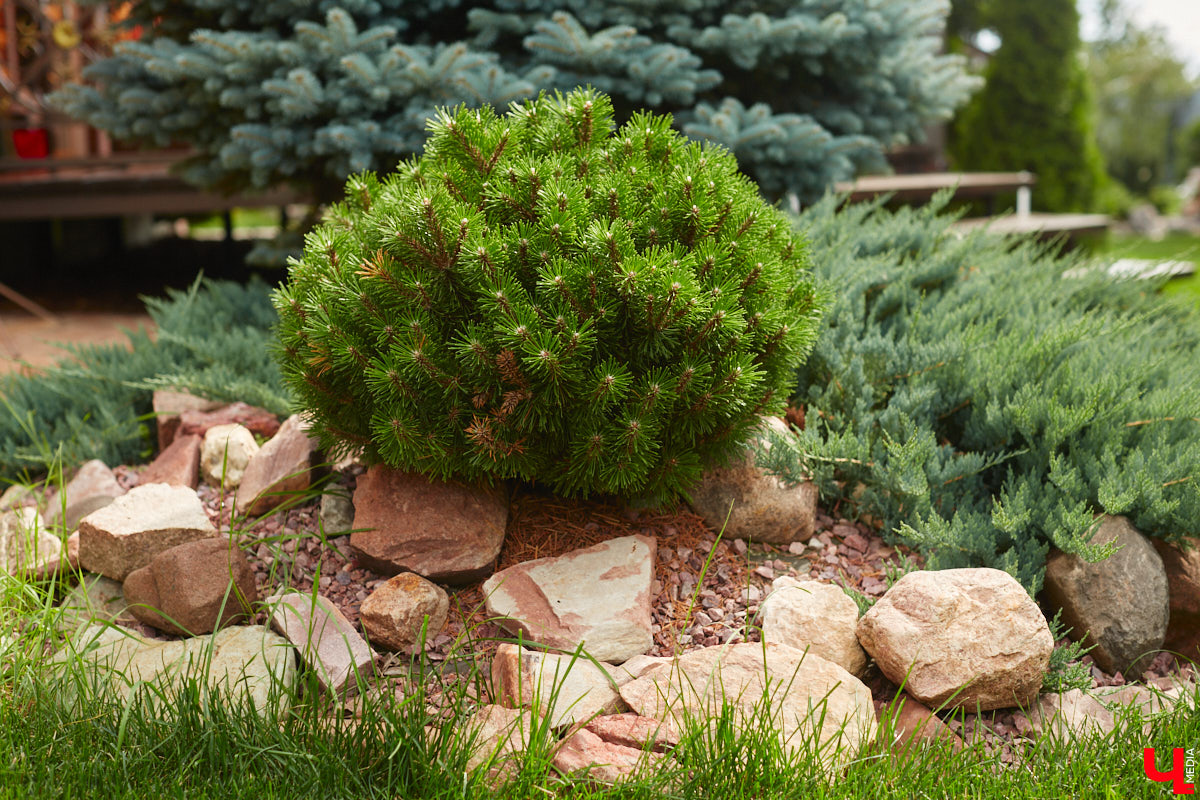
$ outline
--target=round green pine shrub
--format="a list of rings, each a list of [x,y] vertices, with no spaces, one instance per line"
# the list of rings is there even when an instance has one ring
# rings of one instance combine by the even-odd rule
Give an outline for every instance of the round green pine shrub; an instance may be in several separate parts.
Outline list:
[[[707,464],[725,462],[754,432],[760,415],[782,410],[796,369],[812,346],[820,310],[803,242],[796,238],[785,215],[765,203],[725,148],[689,141],[671,129],[671,117],[639,113],[614,134],[610,98],[587,89],[517,104],[503,117],[488,108],[444,110],[433,120],[424,154],[381,180],[369,173],[350,178],[345,198],[307,238],[303,257],[291,263],[288,284],[276,292],[282,369],[323,444],[335,453],[360,451],[366,460],[443,477],[467,479],[517,478],[541,482],[566,495],[607,493],[665,498],[686,491]]]

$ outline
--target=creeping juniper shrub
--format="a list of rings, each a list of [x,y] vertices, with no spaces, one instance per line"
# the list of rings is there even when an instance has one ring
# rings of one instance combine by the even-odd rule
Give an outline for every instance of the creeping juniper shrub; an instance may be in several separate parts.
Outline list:
[[[535,479],[568,496],[598,493],[667,497],[686,490],[707,463],[724,461],[750,436],[760,414],[780,412],[792,387],[794,372],[813,344],[820,304],[808,271],[807,252],[785,216],[765,203],[726,149],[688,141],[670,128],[671,118],[639,113],[614,134],[610,99],[589,89],[515,104],[503,117],[487,108],[440,111],[423,155],[381,179],[367,172],[348,181],[346,201],[332,208],[324,223],[308,236],[302,258],[291,263],[288,283],[273,296],[280,316],[278,352],[284,374],[325,447],[335,452],[361,451],[366,460],[443,477]]]

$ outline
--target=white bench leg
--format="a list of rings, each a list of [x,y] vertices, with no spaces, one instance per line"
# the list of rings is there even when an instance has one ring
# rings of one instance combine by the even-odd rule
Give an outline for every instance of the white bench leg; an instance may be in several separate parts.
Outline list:
[[[1017,188],[1016,199],[1016,215],[1019,217],[1028,217],[1031,212],[1031,189],[1027,186],[1022,186]]]

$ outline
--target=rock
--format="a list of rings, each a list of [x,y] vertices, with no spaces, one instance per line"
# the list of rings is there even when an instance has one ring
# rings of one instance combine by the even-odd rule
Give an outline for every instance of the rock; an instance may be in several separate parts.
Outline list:
[[[1028,716],[1034,730],[1040,736],[1048,736],[1064,741],[1074,741],[1090,736],[1105,736],[1113,731],[1116,721],[1112,711],[1094,697],[1078,689],[1072,689],[1064,693],[1043,694]]]
[[[1182,697],[1189,697],[1178,686],[1164,690],[1155,687],[1131,684],[1117,687],[1095,687],[1090,694],[1111,711],[1116,716],[1131,711],[1138,714],[1143,720],[1143,733],[1149,737],[1152,727],[1154,718],[1160,715],[1172,713]]]
[[[52,663],[62,663],[77,657],[100,677],[118,701],[125,701],[137,690],[156,710],[168,712],[177,705],[176,692],[187,678],[199,679],[209,692],[217,692],[222,701],[240,704],[248,701],[257,712],[267,715],[274,706],[276,716],[285,713],[294,690],[296,674],[294,650],[282,639],[261,626],[241,626],[224,629],[216,634],[166,642],[146,639],[125,629],[93,625],[82,632],[73,646],[56,655]],[[147,691],[140,683],[148,684],[159,691]]]
[[[180,414],[186,411],[199,412],[207,412],[221,407],[224,403],[197,397],[185,392],[165,390],[154,390],[152,399],[153,411],[156,419],[158,439],[158,449],[161,454],[174,442],[181,421]]]
[[[74,531],[85,516],[107,505],[117,498],[125,494],[125,490],[120,486],[112,472],[101,460],[91,460],[82,465],[64,489],[49,500],[46,513],[46,523],[50,528],[60,527],[66,532]]]
[[[331,490],[322,495],[319,508],[319,519],[322,532],[328,536],[335,536],[343,534],[353,529],[355,511],[354,506],[349,496],[341,493],[337,490]]]
[[[1072,629],[1069,636],[1096,647],[1089,652],[1097,665],[1107,673],[1120,672],[1128,679],[1136,679],[1163,643],[1169,616],[1168,586],[1162,560],[1151,544],[1123,517],[1106,517],[1090,541],[1094,544],[1116,542],[1121,549],[1107,560],[1092,564],[1072,555],[1056,551],[1048,558],[1044,585],[1046,602],[1053,608],[1062,610],[1061,621]]]
[[[711,717],[725,704],[732,706],[734,725],[763,725],[767,711],[763,708],[765,680],[769,680],[770,720],[782,748],[806,760],[815,736],[818,757],[830,775],[836,774],[875,738],[877,727],[871,694],[864,684],[839,666],[820,657],[785,646],[742,643],[694,650],[678,657],[678,663],[670,669],[658,669],[621,687],[621,696],[637,714],[669,721],[679,730],[688,730],[688,721]]]
[[[584,727],[605,741],[641,750],[651,749],[661,752],[679,744],[679,733],[671,723],[631,713],[623,713],[594,717]]]
[[[461,483],[432,480],[422,475],[375,465],[358,478],[354,499],[355,512],[350,544],[360,553],[360,561],[371,570],[388,575],[408,570],[440,583],[464,583],[479,579],[491,572],[502,545],[508,518],[508,504],[503,490],[472,487]]]
[[[338,694],[350,694],[357,690],[359,676],[365,679],[372,672],[374,655],[366,643],[337,607],[325,597],[312,595],[289,591],[271,597],[266,602],[269,609],[271,627],[289,641],[299,652],[304,663],[315,672],[321,687],[328,692]]]
[[[1187,550],[1159,539],[1152,539],[1153,544],[1162,561],[1167,580],[1169,601],[1169,619],[1162,647],[1180,654],[1194,663],[1200,663],[1200,538],[1189,537]]]
[[[124,581],[123,592],[132,614],[142,622],[170,634],[185,635],[205,634],[245,620],[253,614],[251,607],[258,599],[254,573],[246,556],[236,545],[222,535],[186,543],[158,553],[149,564],[130,573]]]
[[[962,739],[927,707],[903,692],[896,700],[881,707],[878,711],[880,722],[880,735],[887,737],[886,744],[893,753],[906,754],[915,747],[942,740],[948,741],[956,753],[964,747]]]
[[[817,494],[816,487],[810,482],[790,485],[755,466],[755,456],[751,447],[744,457],[726,467],[714,467],[705,471],[696,487],[691,490],[692,507],[714,531],[724,530],[724,538],[750,539],[756,542],[787,545],[794,541],[808,539],[814,532]],[[780,419],[769,417],[764,425],[786,433],[788,428]]]
[[[532,642],[570,651],[583,643],[592,659],[620,663],[652,647],[651,591],[656,544],[655,538],[639,535],[618,538],[559,556],[526,562],[496,573],[483,584],[487,613],[515,635],[519,633]]]
[[[410,652],[422,641],[431,641],[444,627],[448,616],[449,600],[447,593],[440,587],[414,573],[402,573],[391,578],[377,588],[362,603],[360,610],[360,622],[372,645],[387,650]]]
[[[109,505],[89,515],[80,522],[80,562],[83,568],[117,580],[124,580],[130,572],[148,564],[155,555],[178,545],[218,535],[208,517],[196,492],[186,487],[173,487],[162,484],[146,484],[135,488]]]
[[[503,705],[530,708],[537,716],[547,718],[551,727],[558,728],[579,722],[585,722],[594,716],[619,710],[622,703],[611,675],[612,665],[597,665],[588,659],[525,649],[506,643],[499,646],[492,663],[493,696]]]
[[[202,443],[200,467],[202,477],[208,485],[230,489],[237,488],[251,459],[260,449],[250,430],[239,424],[215,425],[206,432]]]
[[[161,483],[194,489],[198,486],[201,450],[203,439],[197,435],[188,435],[174,440],[139,476],[140,484]]]
[[[619,686],[648,674],[655,669],[668,668],[675,664],[675,660],[670,657],[662,657],[637,654],[615,667],[612,672],[612,676]]]
[[[25,504],[27,500],[35,496],[34,491],[31,487],[21,484],[13,484],[6,489],[0,496],[0,512],[2,512],[19,507]]]
[[[129,604],[125,601],[121,583],[100,575],[85,574],[79,583],[69,591],[60,606],[61,611],[58,621],[58,628],[69,635],[81,630],[94,623],[109,623],[127,625],[135,621],[128,609]]]
[[[565,775],[583,773],[587,778],[600,783],[615,784],[632,777],[637,771],[647,766],[652,766],[663,758],[661,754],[650,751],[644,751],[620,744],[606,741],[585,727],[575,732],[564,741],[555,752],[552,763],[557,770]]]
[[[318,444],[316,439],[309,436],[306,425],[299,415],[292,415],[282,424],[275,435],[253,454],[241,479],[236,505],[238,513],[260,516],[288,499],[289,495],[305,491],[311,483],[311,469]]]
[[[867,665],[867,657],[857,639],[856,630],[859,615],[856,603],[838,586],[814,581],[799,581],[786,575],[774,580],[771,592],[762,604],[762,636],[764,641],[786,645],[811,652],[838,664],[855,676],[861,676]]]
[[[0,512],[0,569],[13,576],[41,578],[47,577],[57,571],[63,552],[63,541],[46,529],[36,508],[24,507]]]
[[[997,569],[976,568],[912,572],[899,579],[859,621],[857,630],[859,641],[891,682],[904,687],[915,699],[932,708],[965,708],[973,711],[1029,705],[1035,700],[1047,670],[1053,643],[1047,622],[1036,604],[1013,577]]]
[[[195,434],[203,437],[214,427],[231,424],[238,424],[248,429],[252,434],[266,438],[274,437],[280,426],[278,418],[269,411],[239,402],[219,407],[211,411],[185,410],[180,415],[180,424],[175,437]]]
[[[535,722],[529,711],[512,709],[497,705],[485,705],[475,712],[465,724],[464,738],[471,744],[472,752],[466,764],[467,771],[471,772],[484,765],[490,765],[489,774],[500,777],[514,773],[520,768],[515,759],[525,752]]]

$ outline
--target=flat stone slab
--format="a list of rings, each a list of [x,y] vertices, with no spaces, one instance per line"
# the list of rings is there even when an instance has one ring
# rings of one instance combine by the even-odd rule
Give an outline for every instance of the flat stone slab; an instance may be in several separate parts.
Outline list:
[[[318,594],[314,600],[313,595],[290,591],[270,597],[266,602],[270,612],[270,625],[299,651],[302,661],[315,672],[321,687],[328,692],[338,694],[351,694],[357,689],[357,676],[368,677],[373,671],[374,653],[346,618],[330,600]]]
[[[261,626],[241,626],[224,629],[216,634],[166,642],[147,639],[133,632],[111,626],[95,625],[82,630],[67,648],[57,654],[51,663],[60,664],[78,658],[102,680],[118,701],[127,701],[134,691],[141,691],[144,699],[159,710],[169,712],[173,706],[173,693],[187,680],[200,680],[208,691],[217,692],[222,701],[238,703],[249,701],[257,712],[264,713],[273,705],[282,713],[288,708],[296,680],[295,651],[285,640]],[[140,682],[149,684],[164,692],[166,702],[156,693],[139,686]]]
[[[109,505],[91,514],[80,522],[80,562],[84,569],[102,574],[115,580],[123,580],[133,571],[148,564],[158,553],[181,544],[218,535],[196,492],[186,487],[174,487],[163,484],[150,484],[136,487]]]
[[[566,775],[581,775],[598,783],[617,784],[632,777],[639,771],[650,767],[665,758],[661,753],[646,751],[619,743],[606,740],[591,730],[583,727],[566,738],[555,752],[552,763],[555,769]]]
[[[422,475],[375,465],[358,477],[354,500],[354,531],[351,535],[351,545],[360,555],[360,561],[371,570],[388,576],[409,570],[438,583],[465,583],[485,577],[492,569],[502,546],[509,513],[507,498],[502,490],[470,486],[462,483],[433,480]]]
[[[311,485],[311,469],[318,442],[308,434],[306,426],[299,415],[293,415],[284,422],[274,436],[252,455],[241,478],[235,506],[238,513],[259,516],[283,503],[292,495],[302,492]]]
[[[912,572],[899,579],[858,622],[857,633],[861,643],[887,677],[930,708],[991,709],[1030,705],[1036,698],[1049,664],[1053,641],[1044,615],[1022,586],[1007,572],[986,568]]]
[[[83,464],[61,492],[50,499],[46,511],[46,521],[50,527],[60,527],[67,532],[74,531],[85,516],[107,505],[117,498],[125,494],[125,489],[120,486],[110,468],[100,460],[91,460]]]
[[[559,728],[623,709],[623,703],[611,675],[614,669],[611,665],[596,665],[591,660],[527,649],[506,643],[499,646],[492,663],[493,694],[501,704],[513,707],[529,707],[538,717],[544,717],[552,727]]]
[[[490,616],[515,635],[519,633],[530,641],[569,651],[582,644],[590,656],[598,661],[621,663],[648,650],[652,645],[650,594],[657,543],[654,538],[640,535],[617,538],[559,556],[529,561],[498,572],[483,584],[486,608]]]
[[[817,747],[817,756],[831,777],[836,774],[876,737],[877,725],[871,692],[862,682],[834,663],[787,646],[744,643],[704,648],[685,653],[669,669],[657,669],[621,687],[621,696],[637,714],[674,723],[676,730],[689,730],[692,725],[717,716],[727,703],[733,712],[735,726],[761,725],[769,712],[781,748],[804,755],[807,748]],[[764,709],[764,695],[771,708]]]
[[[258,599],[254,573],[244,553],[225,536],[217,536],[179,545],[156,555],[149,564],[128,574],[123,585],[123,592],[132,614],[141,621],[162,631],[177,635],[205,634],[250,618],[252,605]]]

